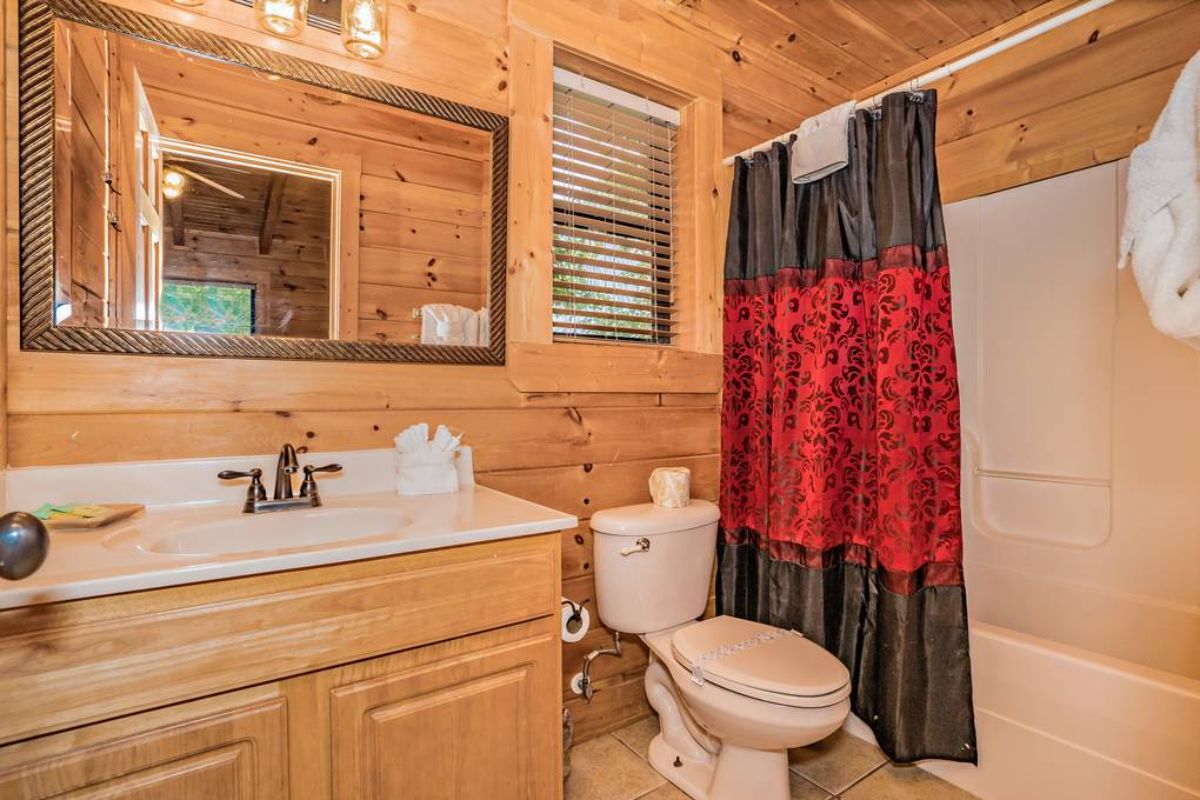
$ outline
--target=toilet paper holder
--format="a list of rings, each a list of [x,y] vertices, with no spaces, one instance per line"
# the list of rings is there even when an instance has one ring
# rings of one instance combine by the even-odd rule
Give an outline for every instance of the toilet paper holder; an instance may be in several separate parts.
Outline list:
[[[561,606],[569,606],[571,609],[571,613],[564,622],[564,626],[568,632],[574,634],[584,625],[583,612],[587,600],[577,603],[566,597],[561,597]]]

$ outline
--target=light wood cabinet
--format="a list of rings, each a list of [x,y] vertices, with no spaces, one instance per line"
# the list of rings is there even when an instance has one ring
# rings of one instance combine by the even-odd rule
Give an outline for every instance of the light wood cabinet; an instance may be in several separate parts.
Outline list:
[[[334,800],[456,800],[460,798],[487,798],[491,800],[518,800],[552,796],[547,780],[557,775],[559,752],[554,739],[548,741],[541,720],[554,713],[557,702],[557,676],[549,671],[557,639],[544,635],[489,647],[423,667],[380,665],[381,675],[339,685],[331,691],[333,794]]]
[[[192,800],[271,800],[287,796],[286,709],[284,698],[236,695],[197,705],[189,704],[111,724],[103,723],[14,745],[0,750],[0,797],[24,800],[43,800],[47,798],[149,800],[173,798]]]
[[[127,798],[163,800],[319,800],[554,800],[561,797],[559,707],[560,649],[557,622],[559,535],[550,535],[245,579],[0,613],[0,667],[12,672],[0,681],[0,696],[21,714],[5,713],[0,731],[0,798]]]

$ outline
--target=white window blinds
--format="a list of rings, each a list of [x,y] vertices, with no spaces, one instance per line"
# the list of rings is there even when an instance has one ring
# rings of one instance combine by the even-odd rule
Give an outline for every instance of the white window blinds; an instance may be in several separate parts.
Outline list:
[[[620,91],[556,69],[553,136],[553,332],[556,339],[586,339],[670,345],[674,336],[672,218],[674,179],[674,151],[678,114],[644,99],[628,96]]]

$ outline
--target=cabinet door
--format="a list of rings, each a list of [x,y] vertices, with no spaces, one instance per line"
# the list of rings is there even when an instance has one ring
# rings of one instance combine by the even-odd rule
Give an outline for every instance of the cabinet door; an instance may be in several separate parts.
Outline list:
[[[114,722],[93,725],[0,748],[0,797],[27,800],[49,798],[147,800],[277,800],[287,797],[285,700],[260,690],[241,697],[233,696],[186,704]]]
[[[331,703],[334,797],[338,800],[542,800],[556,797],[561,782],[558,709],[557,638],[547,634],[470,652],[414,668],[406,668],[332,689]]]

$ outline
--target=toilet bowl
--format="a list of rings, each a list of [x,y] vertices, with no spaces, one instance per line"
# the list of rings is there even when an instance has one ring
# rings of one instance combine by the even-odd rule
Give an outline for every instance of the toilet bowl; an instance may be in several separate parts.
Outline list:
[[[712,503],[694,501],[684,509],[663,509],[650,504],[606,510],[594,515],[597,608],[601,621],[611,629],[640,635],[652,654],[645,678],[646,696],[659,717],[661,731],[651,743],[649,757],[652,766],[694,800],[786,800],[790,797],[787,750],[821,740],[839,728],[849,714],[850,675],[834,656],[797,633],[761,623],[724,616],[697,621],[706,606],[716,544],[717,509]]]

